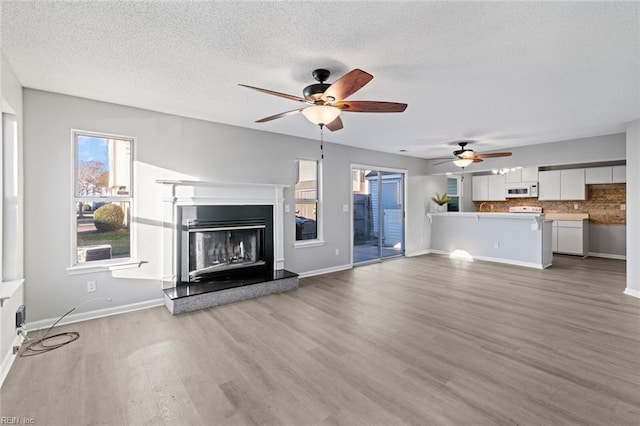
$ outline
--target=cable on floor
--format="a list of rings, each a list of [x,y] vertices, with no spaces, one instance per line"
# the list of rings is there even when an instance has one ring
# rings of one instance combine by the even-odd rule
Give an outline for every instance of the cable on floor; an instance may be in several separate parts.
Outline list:
[[[64,314],[38,338],[26,344],[25,349],[20,354],[21,357],[27,357],[37,355],[57,349],[79,339],[80,335],[78,332],[66,332],[53,335],[49,335],[52,329],[64,318],[83,305],[95,301],[103,300],[110,302],[112,298],[94,298],[81,303]],[[64,340],[52,344],[51,341],[56,338],[59,340],[65,336]],[[27,336],[26,340],[29,340]]]

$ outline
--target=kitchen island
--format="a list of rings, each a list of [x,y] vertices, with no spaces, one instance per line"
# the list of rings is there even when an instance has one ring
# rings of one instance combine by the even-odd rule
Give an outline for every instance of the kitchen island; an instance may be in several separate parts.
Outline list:
[[[552,221],[546,219],[544,214],[532,213],[491,213],[469,212],[445,212],[441,213],[428,213],[427,216],[431,224],[431,252],[458,257],[504,263],[540,269],[546,268],[552,264]]]

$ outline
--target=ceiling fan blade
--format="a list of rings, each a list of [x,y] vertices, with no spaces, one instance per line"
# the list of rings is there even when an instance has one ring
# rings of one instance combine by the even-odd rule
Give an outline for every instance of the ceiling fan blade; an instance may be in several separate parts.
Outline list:
[[[366,85],[370,81],[374,78],[372,75],[359,69],[354,69],[341,77],[332,84],[323,94],[323,99],[328,100],[332,97],[331,101],[340,101],[348,97]]]
[[[473,163],[477,163],[485,161],[484,160],[480,158],[477,157],[473,159]]]
[[[475,158],[492,158],[505,157],[512,156],[512,152],[500,152],[496,153],[477,154]]]
[[[339,102],[333,105],[347,112],[389,113],[398,112],[404,112],[408,104],[391,102],[371,101],[345,101],[343,102]]]
[[[448,159],[447,161],[443,161],[438,163],[433,164],[433,166],[441,165],[442,164],[449,163],[453,161],[452,159]]]
[[[265,89],[260,88],[242,84],[237,84],[240,86],[248,88],[265,93],[280,97],[291,100],[300,102],[309,103],[306,99],[296,96],[282,93]]]
[[[339,116],[331,122],[325,125],[325,127],[331,131],[335,131],[339,130],[343,128],[343,123],[340,117]]]
[[[298,109],[294,110],[281,113],[267,117],[257,120],[256,119],[256,123],[262,123],[270,121],[290,115],[292,115],[298,113],[302,111],[302,109]]]

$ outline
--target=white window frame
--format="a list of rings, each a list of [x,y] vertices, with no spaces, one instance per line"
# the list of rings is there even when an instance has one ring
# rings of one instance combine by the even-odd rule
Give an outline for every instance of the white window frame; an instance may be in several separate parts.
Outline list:
[[[324,222],[323,213],[323,205],[322,164],[323,164],[322,160],[311,158],[296,157],[295,161],[303,160],[306,161],[314,161],[316,164],[316,198],[315,202],[317,203],[316,214],[316,239],[304,240],[296,240],[294,231],[294,248],[308,248],[321,246],[325,244],[323,237],[323,226]],[[293,188],[294,192],[294,213],[296,204],[298,204],[298,200],[295,196],[295,176]],[[294,174],[298,172],[294,168]]]
[[[133,218],[135,217],[134,192],[135,181],[134,168],[136,141],[135,137],[105,133],[71,129],[71,159],[72,163],[71,172],[71,232],[70,265],[67,269],[68,274],[72,275],[139,267],[142,262],[136,259],[137,246],[136,241],[136,233],[137,229]],[[98,199],[104,203],[117,202],[129,202],[129,239],[130,256],[126,258],[120,258],[94,261],[83,263],[77,263],[77,218],[76,207],[81,200],[91,201]],[[77,155],[77,136],[85,136],[110,139],[126,140],[130,142],[130,187],[128,196],[77,196],[77,166],[78,162]]]

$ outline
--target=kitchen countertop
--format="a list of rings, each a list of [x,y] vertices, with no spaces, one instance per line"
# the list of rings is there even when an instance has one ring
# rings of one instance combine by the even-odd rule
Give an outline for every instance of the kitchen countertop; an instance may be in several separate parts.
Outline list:
[[[546,219],[551,220],[575,221],[585,220],[589,220],[589,214],[582,214],[562,213],[545,213]]]
[[[437,216],[446,216],[469,217],[480,217],[495,218],[502,217],[500,218],[519,219],[523,219],[538,218],[544,216],[544,214],[538,213],[519,213],[497,212],[430,212],[426,215]]]

